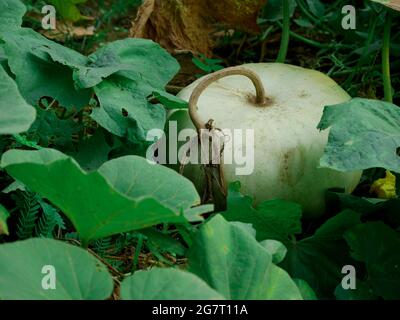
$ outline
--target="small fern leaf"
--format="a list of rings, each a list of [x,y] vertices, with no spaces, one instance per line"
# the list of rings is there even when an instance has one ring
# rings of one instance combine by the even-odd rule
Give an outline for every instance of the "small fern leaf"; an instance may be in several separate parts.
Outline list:
[[[37,194],[29,191],[21,192],[23,191],[18,191],[16,194],[15,200],[20,213],[18,219],[17,230],[17,234],[18,238],[22,240],[27,239],[33,237],[35,229],[36,222],[38,218],[40,210],[40,206],[39,202],[40,198]]]
[[[53,238],[53,234],[56,227],[65,228],[64,222],[62,218],[59,214],[56,208],[49,204],[41,200],[39,203],[42,209],[42,214],[36,225],[35,232],[37,237]]]

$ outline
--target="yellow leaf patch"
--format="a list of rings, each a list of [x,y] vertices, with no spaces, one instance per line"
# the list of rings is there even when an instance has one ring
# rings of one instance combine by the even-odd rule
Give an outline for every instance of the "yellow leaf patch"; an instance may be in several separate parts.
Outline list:
[[[384,178],[378,179],[372,184],[370,189],[370,193],[376,194],[379,198],[384,199],[390,199],[395,198],[397,197],[396,190],[396,176],[392,174],[389,170],[386,171],[386,175]]]

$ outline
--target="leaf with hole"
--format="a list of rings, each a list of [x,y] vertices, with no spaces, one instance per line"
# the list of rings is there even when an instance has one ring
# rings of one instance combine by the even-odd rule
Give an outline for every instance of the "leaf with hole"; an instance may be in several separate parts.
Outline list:
[[[15,31],[2,34],[2,38],[5,43],[3,47],[8,58],[8,63],[12,72],[16,77],[16,82],[21,93],[28,103],[36,105],[41,97],[50,97],[58,101],[59,104],[69,109],[74,108],[79,109],[88,104],[91,94],[91,90],[81,90],[74,87],[73,72],[66,64],[84,64],[87,58],[74,51],[49,40],[30,29],[20,29]],[[54,62],[49,54],[49,52],[58,59],[64,61],[68,61],[63,64]]]

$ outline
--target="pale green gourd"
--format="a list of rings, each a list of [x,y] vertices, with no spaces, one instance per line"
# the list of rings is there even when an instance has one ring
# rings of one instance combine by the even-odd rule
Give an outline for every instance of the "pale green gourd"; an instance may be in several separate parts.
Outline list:
[[[226,129],[254,129],[255,137],[254,170],[252,174],[239,176],[235,174],[236,164],[223,164],[222,167],[225,184],[240,180],[243,193],[252,196],[255,204],[268,199],[285,199],[300,203],[304,210],[305,217],[319,216],[325,212],[325,191],[329,188],[343,188],[348,192],[352,192],[360,180],[361,172],[343,173],[324,168],[319,168],[319,162],[328,139],[328,131],[320,132],[317,127],[322,115],[324,106],[338,104],[349,100],[350,96],[328,76],[316,71],[290,65],[274,63],[260,63],[256,64],[246,64],[240,67],[226,69],[209,76],[199,79],[181,91],[178,96],[182,99],[192,103],[192,122],[187,110],[178,110],[171,113],[168,121],[177,120],[180,128],[194,128],[193,121],[201,128],[211,119],[215,128]],[[184,174],[193,181],[200,191],[204,188],[204,178],[201,174],[200,165],[190,165],[185,167]],[[256,100],[254,86],[258,87]],[[231,74],[243,74],[248,72],[247,76]],[[224,152],[231,152],[228,147]],[[253,83],[248,80],[253,77]]]

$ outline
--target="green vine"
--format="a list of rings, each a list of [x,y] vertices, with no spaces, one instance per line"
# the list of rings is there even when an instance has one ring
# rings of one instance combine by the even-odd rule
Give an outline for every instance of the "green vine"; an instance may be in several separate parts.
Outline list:
[[[384,26],[384,33],[382,51],[382,70],[383,76],[384,96],[384,100],[392,103],[393,101],[392,89],[390,73],[390,40],[391,34],[392,16],[388,11],[386,18]]]
[[[283,20],[282,31],[282,35],[279,53],[276,62],[280,63],[284,63],[286,59],[289,44],[290,36],[290,1],[288,0],[283,0]]]

